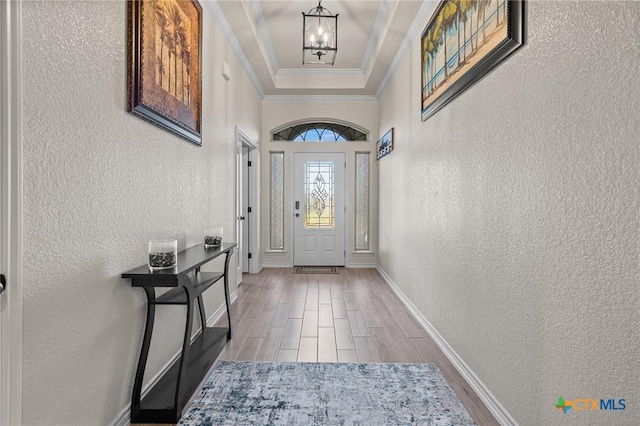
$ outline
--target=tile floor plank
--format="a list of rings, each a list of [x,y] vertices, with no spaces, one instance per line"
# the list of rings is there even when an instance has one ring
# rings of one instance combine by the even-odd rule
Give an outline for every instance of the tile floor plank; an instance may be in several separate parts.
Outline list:
[[[337,362],[337,355],[336,342],[334,328],[320,327],[318,330],[318,362]]]
[[[318,338],[314,337],[302,337],[300,340],[300,349],[299,347],[297,362],[318,362]]]

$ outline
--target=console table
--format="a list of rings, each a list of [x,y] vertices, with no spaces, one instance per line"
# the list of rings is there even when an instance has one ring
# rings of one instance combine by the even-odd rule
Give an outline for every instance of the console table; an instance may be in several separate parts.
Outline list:
[[[129,278],[133,287],[141,287],[145,292],[147,299],[147,310],[145,330],[132,393],[131,423],[177,423],[182,415],[182,410],[232,335],[230,298],[228,282],[229,261],[236,243],[224,243],[219,247],[207,248],[200,244],[178,253],[176,267],[152,272],[147,265],[142,266],[122,274],[122,278]],[[148,357],[157,305],[187,305],[186,322],[181,356],[142,400],[141,398],[142,383]],[[207,327],[202,293],[223,277],[226,307],[229,327]],[[224,254],[225,256],[224,271],[219,273],[200,272],[200,266]],[[192,329],[194,306],[198,301],[199,317],[203,329],[192,342]],[[155,288],[172,288],[163,294],[156,296]]]

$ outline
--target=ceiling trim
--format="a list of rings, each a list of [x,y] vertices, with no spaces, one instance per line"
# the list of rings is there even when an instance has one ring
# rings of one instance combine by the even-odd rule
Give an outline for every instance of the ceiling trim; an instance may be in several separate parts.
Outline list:
[[[258,27],[261,40],[263,46],[271,69],[274,75],[278,73],[280,69],[278,62],[276,53],[271,39],[262,8],[259,1],[251,1],[251,9],[253,20],[252,24]]]
[[[233,32],[220,7],[217,0],[202,0],[202,2],[218,24],[221,31],[227,39],[234,53],[258,92],[264,100],[265,92],[239,43]]]
[[[335,68],[317,69],[311,70],[307,69],[287,68],[283,68],[278,71],[278,74],[287,75],[303,75],[307,76],[311,73],[314,75],[348,75],[352,76],[355,75],[359,76],[363,76],[361,69],[357,68],[352,69],[344,68]]]
[[[377,100],[376,96],[372,95],[266,95],[264,98],[265,101],[306,101],[313,102],[336,101],[368,101]]]
[[[428,19],[433,13],[437,5],[437,2],[423,2],[418,12],[402,42],[394,58],[374,95],[377,100],[382,94],[387,85],[390,81],[400,63],[415,39],[418,35]]]
[[[362,64],[360,69],[363,74],[366,74],[371,65],[374,61],[374,49],[376,49],[379,44],[380,37],[382,32],[383,23],[386,19],[389,12],[389,4],[390,0],[382,0],[372,31],[372,33],[365,51]],[[377,51],[375,55],[377,58]]]

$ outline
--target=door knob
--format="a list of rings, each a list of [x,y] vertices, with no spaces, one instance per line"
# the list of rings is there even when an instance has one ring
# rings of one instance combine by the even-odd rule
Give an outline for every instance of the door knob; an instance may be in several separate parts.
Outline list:
[[[5,290],[6,284],[6,280],[4,275],[2,274],[0,274],[0,294]]]
[[[296,212],[295,217],[299,217],[300,215],[301,214],[297,213]]]

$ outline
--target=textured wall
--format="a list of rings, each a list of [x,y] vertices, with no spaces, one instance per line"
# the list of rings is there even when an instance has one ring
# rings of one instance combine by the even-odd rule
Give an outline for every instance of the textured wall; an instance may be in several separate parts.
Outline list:
[[[424,123],[420,119],[420,48],[417,39],[380,99],[380,131],[394,125],[396,132],[396,150],[380,162],[380,265],[521,425],[581,424],[640,425],[639,397],[640,365],[639,259],[640,253],[640,149],[638,144],[640,95],[640,2],[603,2],[529,1],[528,45],[484,79]],[[627,398],[627,411],[562,414],[552,407],[557,398]]]
[[[179,250],[200,242],[205,224],[223,224],[229,239],[235,240],[235,124],[258,141],[261,116],[261,99],[241,69],[205,8],[204,12],[203,81],[203,147],[197,147],[126,113],[126,3],[122,1],[75,2],[28,1],[23,4],[24,106],[24,262],[24,423],[42,425],[109,424],[129,402],[145,315],[143,293],[119,277],[122,272],[146,262],[147,240],[168,235],[179,239]],[[182,307],[159,307],[149,362],[147,379],[157,372],[180,347],[185,312]],[[207,293],[208,311],[212,313],[224,299],[220,287]],[[223,59],[231,65],[232,79],[227,84],[221,75]]]

